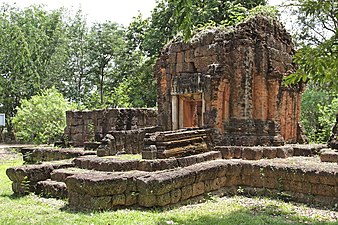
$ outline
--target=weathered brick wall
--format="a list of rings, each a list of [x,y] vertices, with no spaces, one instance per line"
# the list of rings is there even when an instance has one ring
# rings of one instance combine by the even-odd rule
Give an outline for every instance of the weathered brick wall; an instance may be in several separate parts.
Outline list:
[[[66,114],[67,126],[64,133],[68,140],[72,142],[74,146],[83,146],[84,142],[89,141],[99,141],[110,131],[115,130],[119,131],[124,130],[129,130],[147,127],[156,126],[157,124],[157,111],[154,109],[101,109],[103,110],[83,111],[67,111]]]
[[[194,94],[202,94],[203,102],[203,120],[205,126],[217,129],[222,135],[218,137],[220,144],[229,145],[280,145],[284,142],[295,143],[299,138],[298,126],[300,110],[300,101],[302,90],[302,85],[295,87],[281,87],[282,78],[295,71],[295,67],[292,61],[294,50],[291,37],[280,23],[264,17],[256,17],[227,31],[219,29],[206,30],[194,37],[189,43],[173,42],[165,48],[155,67],[158,86],[158,123],[167,130],[177,129],[174,125],[176,119],[181,120],[173,115],[176,109],[179,113],[185,112],[181,105],[175,109],[175,101],[181,101],[179,97]]]

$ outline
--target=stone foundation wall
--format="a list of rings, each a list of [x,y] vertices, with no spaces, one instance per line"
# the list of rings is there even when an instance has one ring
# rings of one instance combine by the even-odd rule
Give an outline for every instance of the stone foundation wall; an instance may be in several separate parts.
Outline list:
[[[24,162],[30,164],[39,163],[48,161],[52,161],[68,159],[79,157],[81,156],[96,155],[96,151],[83,151],[83,149],[77,149],[57,148],[47,147],[43,148],[39,147],[33,148],[29,147],[31,148],[22,148],[20,152],[22,153]]]
[[[171,171],[164,171],[152,173],[142,171],[130,173],[96,173],[89,176],[86,174],[79,174],[71,176],[66,179],[69,195],[69,204],[71,208],[78,209],[103,210],[136,205],[144,207],[161,207],[174,204],[223,188],[231,188],[236,191],[239,187],[244,188],[249,187],[262,189],[290,195],[307,202],[323,202],[328,205],[334,205],[338,200],[338,192],[337,187],[338,183],[338,174],[330,170],[324,170],[318,171],[305,169],[299,166],[271,165],[267,165],[256,162],[252,162],[244,161],[240,162],[224,160],[216,160],[210,162],[202,163]]]
[[[101,109],[103,110],[83,111],[67,111],[66,114],[67,127],[65,129],[64,133],[69,142],[71,142],[75,146],[83,146],[84,142],[91,141],[100,141],[109,131],[116,130],[116,131],[129,130],[147,127],[156,126],[157,124],[157,111],[154,109]]]
[[[47,164],[43,164],[27,165],[8,168],[5,173],[12,182],[12,189],[15,194],[19,195],[23,195],[28,194],[31,192],[36,192],[37,188],[37,183],[51,178],[52,171],[56,169],[69,168],[75,166],[71,163],[64,163],[66,162],[61,163]]]

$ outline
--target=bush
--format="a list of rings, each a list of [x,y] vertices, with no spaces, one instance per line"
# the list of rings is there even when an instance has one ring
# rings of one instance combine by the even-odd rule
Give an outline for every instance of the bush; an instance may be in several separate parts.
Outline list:
[[[65,112],[69,107],[68,103],[64,98],[62,94],[58,92],[55,88],[51,88],[42,92],[42,93],[31,97],[29,100],[25,99],[21,101],[20,107],[17,107],[17,111],[16,116],[12,119],[16,135],[17,140],[24,141],[24,142],[40,144],[45,143],[52,143],[62,135],[66,124],[66,116]]]
[[[310,141],[310,142],[321,143],[325,143],[327,142],[331,132],[331,130],[335,122],[335,116],[337,112],[338,106],[338,96],[334,92],[313,87],[310,86],[304,93],[302,98],[301,113],[301,122],[305,130],[305,132]]]

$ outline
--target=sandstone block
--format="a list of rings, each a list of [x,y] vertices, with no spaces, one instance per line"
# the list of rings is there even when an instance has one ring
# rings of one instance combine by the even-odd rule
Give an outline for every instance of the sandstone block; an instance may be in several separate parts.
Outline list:
[[[239,159],[242,158],[242,148],[240,147],[236,147],[233,149],[234,153],[234,157],[235,159]]]
[[[90,210],[107,210],[112,208],[111,201],[111,197],[109,196],[96,197],[94,196],[80,194],[76,192],[70,192],[68,201],[71,208],[81,210],[87,209]]]
[[[263,182],[263,187],[265,188],[278,189],[279,185],[278,183],[278,179],[276,178],[264,177]]]
[[[265,158],[272,159],[277,157],[277,149],[273,147],[267,147],[263,148],[263,157]]]
[[[192,186],[192,195],[193,197],[196,196],[203,194],[205,191],[205,187],[204,182],[197,182],[199,183],[194,183]]]
[[[185,200],[191,198],[193,195],[193,185],[190,185],[182,187],[181,192],[181,200]]]
[[[334,186],[319,184],[313,184],[312,187],[312,194],[323,196],[327,196],[330,197],[334,196],[338,196],[337,193],[336,187]]]
[[[173,204],[174,204],[180,201],[182,194],[181,189],[176,189],[170,192],[170,200],[171,198],[170,203]]]
[[[153,194],[147,195],[143,193],[140,193],[138,197],[138,203],[140,206],[147,207],[152,207],[157,205],[157,200],[156,195]]]
[[[226,186],[235,186],[241,184],[242,178],[240,176],[236,176],[230,175],[232,176],[227,176],[226,183],[225,187]]]
[[[221,146],[223,147],[217,147],[216,149],[220,151],[222,155],[222,158],[225,159],[230,159],[234,158],[234,148],[230,146],[229,147],[225,147]]]
[[[171,202],[171,197],[170,193],[164,193],[166,194],[158,195],[157,198],[157,205],[160,206],[165,206],[170,204]]]
[[[122,175],[112,173],[98,172],[93,173],[78,174],[68,177],[65,182],[69,191],[72,192],[77,192],[81,194],[86,194],[92,196],[104,196],[111,195],[120,194],[125,192],[127,187],[127,178]]]
[[[242,157],[243,159],[252,160],[258,160],[262,158],[263,154],[263,150],[259,148],[255,148],[245,147],[243,148]]]
[[[126,205],[126,198],[125,194],[116,194],[118,195],[114,195],[111,197],[112,203],[113,208],[115,206],[122,206]]]
[[[328,149],[323,149],[320,154],[320,158],[322,162],[337,162],[338,164],[338,150]]]
[[[134,192],[127,192],[125,195],[125,205],[128,206],[136,205],[138,200],[138,193]]]

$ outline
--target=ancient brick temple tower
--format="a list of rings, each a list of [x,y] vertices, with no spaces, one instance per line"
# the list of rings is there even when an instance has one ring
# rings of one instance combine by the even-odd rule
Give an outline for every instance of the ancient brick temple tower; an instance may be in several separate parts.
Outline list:
[[[191,127],[203,127],[214,128],[217,145],[281,145],[285,142],[292,143],[299,142],[302,135],[299,124],[301,94],[303,89],[301,84],[294,87],[282,87],[282,79],[296,70],[292,60],[294,52],[291,37],[280,23],[271,19],[259,16],[228,30],[223,29],[210,29],[198,34],[187,44],[180,41],[173,42],[165,48],[155,66],[158,88],[158,123],[166,130],[173,130]]]

